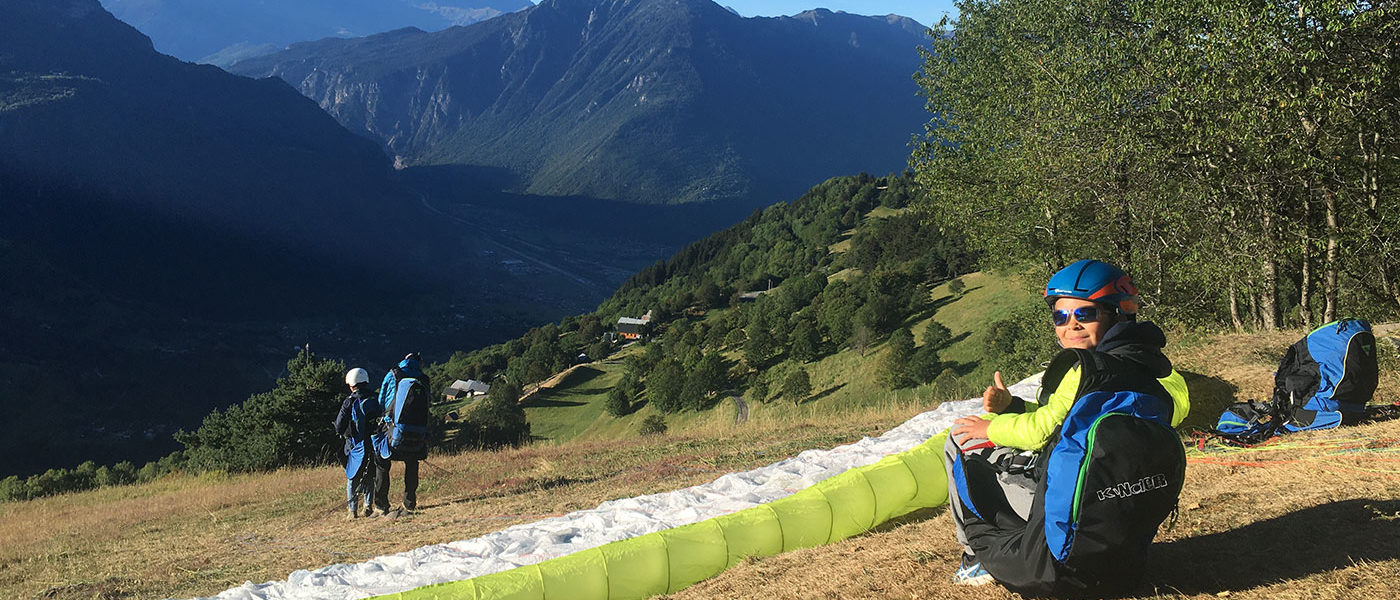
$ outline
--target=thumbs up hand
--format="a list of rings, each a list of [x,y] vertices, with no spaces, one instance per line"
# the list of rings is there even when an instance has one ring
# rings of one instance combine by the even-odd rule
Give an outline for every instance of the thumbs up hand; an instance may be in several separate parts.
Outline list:
[[[1001,373],[998,371],[994,373],[994,385],[986,388],[982,397],[984,412],[998,414],[1007,410],[1013,399],[1007,388],[1002,380]]]

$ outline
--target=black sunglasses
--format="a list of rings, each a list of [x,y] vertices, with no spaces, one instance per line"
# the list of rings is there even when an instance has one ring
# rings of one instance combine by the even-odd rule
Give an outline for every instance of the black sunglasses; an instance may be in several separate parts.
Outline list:
[[[1052,310],[1052,321],[1055,326],[1063,326],[1067,324],[1072,314],[1076,321],[1082,324],[1084,323],[1097,322],[1101,309],[1096,306],[1085,306],[1070,310],[1056,309]]]

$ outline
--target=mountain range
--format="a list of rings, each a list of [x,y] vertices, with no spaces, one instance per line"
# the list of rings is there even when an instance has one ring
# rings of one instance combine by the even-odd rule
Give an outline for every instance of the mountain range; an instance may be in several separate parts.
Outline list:
[[[236,401],[267,385],[294,348],[314,338],[323,349],[334,341],[383,334],[402,338],[408,321],[461,301],[451,285],[483,285],[472,245],[426,214],[415,197],[402,191],[388,159],[373,142],[347,131],[315,105],[278,80],[256,81],[156,53],[146,36],[115,19],[94,0],[7,0],[0,4],[0,235],[0,323],[0,389],[17,432],[0,442],[9,470],[114,454],[112,444],[126,444],[128,458],[160,456],[172,450],[169,434],[175,426],[190,426],[211,408]],[[436,317],[437,334],[455,324]]]
[[[422,134],[400,146],[340,120],[281,79],[252,79],[159,53],[149,37],[113,16],[96,0],[5,0],[0,3],[0,278],[0,400],[11,406],[11,434],[0,438],[7,476],[94,459],[147,461],[176,449],[169,433],[197,426],[202,415],[270,387],[284,363],[301,345],[374,370],[413,348],[433,360],[517,336],[529,326],[590,310],[631,274],[762,205],[796,197],[780,190],[848,170],[900,170],[907,136],[920,120],[904,91],[868,95],[856,89],[871,70],[909,87],[912,70],[857,58],[875,47],[916,56],[911,22],[815,11],[796,18],[743,19],[707,1],[549,1],[530,9],[435,33],[412,30],[293,46],[289,53],[337,47],[374,60],[342,67],[341,76],[380,73],[380,91],[417,60],[444,70],[432,81],[443,120],[422,119]],[[419,100],[383,98],[358,113],[368,124]],[[490,158],[448,161],[455,141]]]
[[[928,120],[913,79],[926,29],[904,17],[866,17],[817,9],[793,17],[743,18],[709,0],[545,0],[536,6],[475,24],[431,33],[409,28],[356,39],[332,39],[296,44],[281,52],[236,63],[229,70],[246,76],[282,78],[349,128],[378,141],[402,166],[461,165],[492,169],[507,189],[543,195],[578,195],[646,204],[672,204],[701,201],[738,201],[751,207],[791,198],[832,175],[859,172],[888,173],[904,170],[909,139]]]
[[[412,0],[299,0],[284,2],[260,0],[103,0],[103,6],[122,21],[135,27],[152,38],[158,50],[184,60],[226,66],[235,60],[282,50],[289,43],[326,38],[363,36],[403,27],[437,30],[456,25],[465,25],[531,6],[529,0],[445,0],[441,2]]]

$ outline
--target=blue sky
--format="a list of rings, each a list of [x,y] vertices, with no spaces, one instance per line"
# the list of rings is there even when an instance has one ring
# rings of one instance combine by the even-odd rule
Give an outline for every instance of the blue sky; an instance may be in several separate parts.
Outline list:
[[[926,26],[934,25],[946,12],[956,19],[956,9],[951,0],[716,0],[719,4],[730,7],[744,16],[788,16],[815,8],[823,8],[855,14],[868,15],[896,14],[912,18]]]

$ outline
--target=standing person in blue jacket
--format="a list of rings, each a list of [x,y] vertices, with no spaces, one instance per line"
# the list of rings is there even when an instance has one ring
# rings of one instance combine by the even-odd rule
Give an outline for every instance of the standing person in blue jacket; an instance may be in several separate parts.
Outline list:
[[[376,450],[372,453],[375,465],[374,484],[374,516],[379,516],[389,512],[388,490],[392,464],[386,432],[382,427],[374,434],[373,444]],[[397,391],[399,381],[406,378],[418,379],[427,387],[427,379],[422,370],[421,357],[417,351],[409,354],[387,373],[379,390],[378,401],[379,413],[388,417],[385,411],[391,405]],[[405,511],[416,510],[416,494],[419,482],[419,461],[415,459],[401,459],[404,464],[404,489],[402,499],[402,506]]]
[[[1067,351],[1076,349],[1096,352],[1105,366],[1086,377],[1080,364],[1069,368],[1058,381],[1043,381],[1037,403],[1013,397],[1001,380],[1000,371],[983,394],[983,415],[959,418],[951,428],[944,452],[949,483],[954,481],[953,468],[959,456],[992,464],[999,490],[992,490],[1023,520],[1029,519],[1040,483],[1025,464],[1048,449],[1074,404],[1085,391],[1111,386],[1135,390],[1161,398],[1172,406],[1171,425],[1178,426],[1189,410],[1189,398],[1185,381],[1162,352],[1167,340],[1164,334],[1154,323],[1137,321],[1139,294],[1130,277],[1118,268],[1096,260],[1079,260],[1056,273],[1046,285],[1045,296],[1058,344]],[[965,523],[971,518],[958,493],[950,493],[950,508],[955,524],[957,539],[964,549],[962,563],[953,580],[959,585],[983,585],[996,580],[981,564],[990,557],[1004,563],[1008,556],[986,557],[975,555]],[[999,534],[981,523],[978,533],[985,541]],[[1012,544],[990,548],[1002,554],[1012,553]]]
[[[360,367],[347,371],[345,380],[351,392],[344,400],[334,422],[335,429],[344,438],[345,470],[347,479],[346,492],[349,519],[358,517],[362,499],[364,512],[367,517],[372,509],[371,482],[375,479],[374,454],[370,435],[379,416],[378,400],[371,385],[368,372]]]

